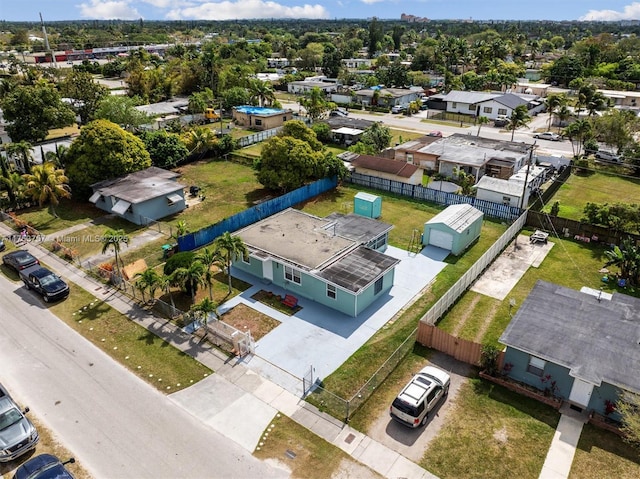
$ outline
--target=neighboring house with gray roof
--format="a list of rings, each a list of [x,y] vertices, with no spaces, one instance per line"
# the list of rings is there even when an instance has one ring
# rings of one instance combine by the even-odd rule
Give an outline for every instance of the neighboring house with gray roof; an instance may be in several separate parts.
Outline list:
[[[640,394],[640,375],[637,368],[640,363],[640,299],[619,293],[610,294],[587,288],[578,291],[551,283],[539,280],[518,310],[500,338],[500,342],[506,345],[504,360],[504,372],[511,378],[560,397],[575,407],[606,414],[606,401],[617,402],[622,390]]]
[[[389,88],[373,87],[356,91],[355,96],[356,102],[365,105],[372,105],[376,104],[383,107],[391,107],[399,105],[406,105],[421,98],[421,91],[417,91],[401,88]]]
[[[356,172],[366,175],[414,185],[422,185],[423,170],[414,164],[378,156],[366,155],[360,155],[351,160],[351,166],[354,167]]]
[[[519,207],[526,209],[531,195],[536,196],[536,192],[546,180],[548,168],[537,166],[523,166],[519,171],[511,176],[507,179],[492,177],[485,175],[472,187],[476,189],[476,198],[502,204]],[[526,180],[527,187],[524,186]]]
[[[484,116],[491,120],[495,120],[499,116],[510,116],[514,109],[521,105],[526,105],[531,115],[541,111],[544,107],[543,103],[536,95],[493,92],[460,91],[452,90],[441,98],[441,101],[446,103],[446,111],[450,113],[455,113],[474,116],[477,117]]]
[[[353,317],[357,316],[375,301],[384,296],[394,284],[395,267],[400,261],[382,253],[386,249],[388,233],[393,226],[364,216],[333,214],[323,219],[294,209],[287,209],[238,231],[233,235],[241,238],[249,251],[249,255],[234,262],[234,267],[258,277],[265,283],[272,283],[286,290],[292,295],[309,299]]]
[[[144,225],[153,220],[157,220],[184,210],[186,206],[184,195],[184,186],[176,181],[180,175],[176,173],[156,167],[151,167],[119,178],[101,181],[92,185],[93,193],[89,200],[102,210],[115,214],[138,225]]]

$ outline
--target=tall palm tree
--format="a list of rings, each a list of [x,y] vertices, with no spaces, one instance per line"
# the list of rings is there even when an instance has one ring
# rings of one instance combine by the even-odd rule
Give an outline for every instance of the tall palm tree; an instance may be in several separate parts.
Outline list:
[[[477,121],[478,127],[477,136],[479,137],[482,125],[489,123],[489,121],[488,117],[484,116],[479,116],[476,121]]]
[[[525,126],[527,126],[531,119],[527,109],[526,105],[518,105],[512,112],[511,116],[509,120],[508,127],[512,132],[511,141],[513,141],[515,132],[516,129]]]
[[[550,131],[553,118],[556,112],[556,109],[561,105],[563,101],[561,95],[551,94],[546,97],[544,101],[546,108],[549,113],[548,131],[549,129]]]
[[[209,314],[213,312],[217,319],[217,304],[209,298],[205,298],[190,308],[190,311],[195,313],[197,317],[201,319],[204,327],[206,337],[208,330],[207,325],[208,327]]]
[[[211,269],[214,264],[220,264],[224,268],[224,258],[217,251],[205,248],[196,255],[195,259],[201,262],[205,266],[204,281],[208,287],[209,293],[209,299],[213,300],[213,292],[212,290],[215,274]]]
[[[21,141],[19,142],[7,144],[5,148],[8,158],[14,159],[17,167],[24,173],[29,173],[32,160],[33,162],[32,144],[26,141]]]
[[[324,92],[319,88],[315,87],[305,93],[304,97],[300,99],[300,103],[305,109],[309,118],[310,118],[312,122],[322,117],[323,114],[330,109],[330,103],[326,100]]]
[[[640,249],[631,238],[627,238],[622,241],[621,247],[616,245],[612,250],[605,251],[606,256],[610,259],[605,263],[605,267],[612,266],[618,266],[620,269],[620,274],[623,279],[627,279],[634,284],[637,284],[640,273]]]
[[[217,139],[215,133],[210,128],[204,127],[196,127],[189,131],[185,136],[185,142],[190,154],[198,154],[202,156],[216,143]]]
[[[194,304],[198,287],[204,284],[205,266],[199,261],[194,261],[187,267],[177,268],[172,274],[173,277],[176,283],[180,284],[191,296],[192,304]]]
[[[148,268],[144,271],[136,275],[138,278],[135,284],[137,288],[139,288],[142,294],[143,300],[146,304],[145,295],[145,291],[149,291],[151,302],[155,297],[155,293],[156,289],[160,286],[160,276],[157,271],[153,268]]]
[[[249,82],[249,89],[251,93],[251,100],[257,100],[260,107],[273,104],[276,99],[274,90],[272,85],[268,82],[263,81],[256,78],[252,78]]]
[[[171,288],[174,284],[174,279],[172,275],[160,275],[158,282],[158,287],[165,291],[169,297],[170,303],[174,311],[176,309],[172,293],[171,292]]]
[[[562,104],[556,111],[555,114],[559,121],[560,125],[561,125],[575,115],[574,114],[573,112],[566,104]],[[559,125],[558,130],[560,130],[560,126]]]
[[[24,194],[29,197],[38,202],[39,206],[49,203],[52,215],[57,218],[55,208],[59,203],[59,198],[71,198],[70,188],[67,183],[69,181],[63,169],[57,169],[53,163],[48,162],[41,165],[35,165],[32,169],[31,173],[23,175],[25,186]]]
[[[105,254],[110,248],[114,251],[116,271],[118,274],[120,270],[120,259],[119,255],[121,250],[121,245],[124,244],[128,245],[130,241],[130,237],[121,229],[116,230],[108,229],[100,239],[103,244],[102,250],[102,254]]]
[[[6,173],[3,170],[3,175],[0,180],[5,186],[7,190],[11,203],[15,205],[23,198],[24,188],[24,180],[23,176],[19,173],[15,171],[11,171]]]
[[[564,130],[563,134],[571,140],[574,156],[580,156],[586,140],[588,139],[592,131],[592,125],[587,119],[579,119],[572,123]]]
[[[239,236],[233,236],[227,231],[217,238],[214,242],[216,250],[221,254],[224,259],[224,263],[228,279],[228,289],[229,295],[232,291],[231,268],[234,259],[240,256],[244,257],[248,255],[248,251],[245,244]]]

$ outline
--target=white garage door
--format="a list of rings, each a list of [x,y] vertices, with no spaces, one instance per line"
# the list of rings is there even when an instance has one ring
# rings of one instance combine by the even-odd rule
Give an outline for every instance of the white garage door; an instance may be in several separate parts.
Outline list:
[[[429,244],[438,247],[442,248],[446,250],[451,251],[453,244],[453,235],[449,233],[444,232],[437,230],[430,230],[429,237]]]

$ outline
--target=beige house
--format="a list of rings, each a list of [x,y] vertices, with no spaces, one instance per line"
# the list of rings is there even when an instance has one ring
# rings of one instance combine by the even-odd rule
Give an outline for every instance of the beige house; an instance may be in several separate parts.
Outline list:
[[[424,170],[431,171],[436,171],[438,164],[438,155],[424,150],[427,146],[441,138],[434,136],[425,136],[420,138],[403,143],[385,151],[385,156],[389,155],[393,159],[406,162],[417,166]]]
[[[286,110],[262,107],[248,106],[239,106],[233,108],[232,116],[233,120],[237,125],[246,127],[257,130],[268,130],[282,126],[284,122],[294,119],[292,110]]]
[[[400,161],[382,157],[367,155],[360,155],[351,161],[351,165],[357,173],[404,183],[415,185],[422,185],[423,170],[412,164],[404,161]]]

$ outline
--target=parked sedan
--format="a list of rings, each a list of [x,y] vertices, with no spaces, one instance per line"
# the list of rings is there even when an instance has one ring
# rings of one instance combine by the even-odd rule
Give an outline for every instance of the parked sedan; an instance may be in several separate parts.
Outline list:
[[[542,133],[536,134],[535,133],[534,138],[547,140],[552,141],[559,141],[562,139],[561,136],[555,133],[551,132],[544,132]]]
[[[14,474],[13,479],[74,479],[74,477],[63,465],[76,462],[73,458],[63,463],[55,456],[48,454],[42,454],[34,457],[20,466]]]
[[[2,260],[3,264],[9,266],[17,272],[24,269],[34,265],[39,264],[39,260],[32,255],[27,251],[19,249],[8,253],[3,256]]]

